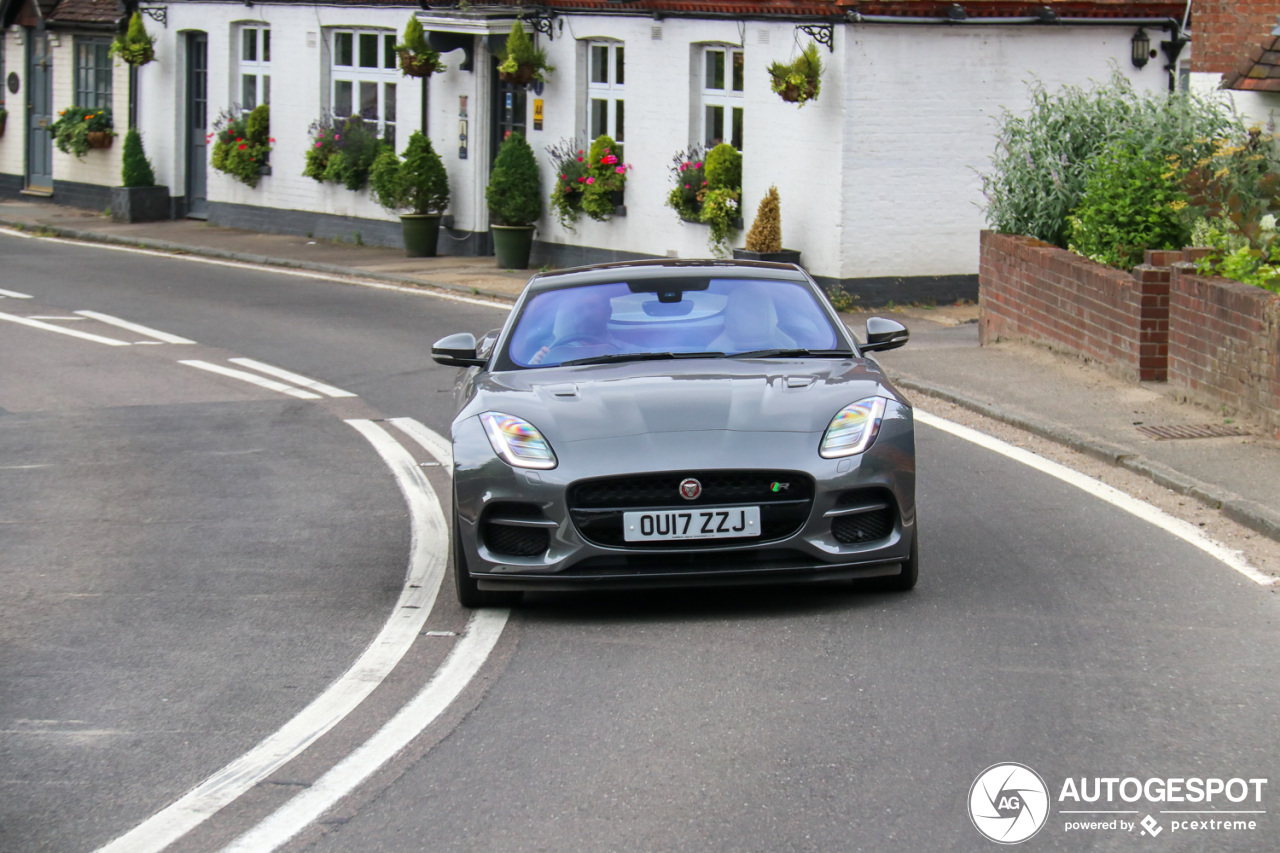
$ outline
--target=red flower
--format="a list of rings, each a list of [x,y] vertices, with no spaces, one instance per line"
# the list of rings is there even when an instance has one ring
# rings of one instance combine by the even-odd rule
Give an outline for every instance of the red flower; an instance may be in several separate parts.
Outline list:
[[[247,146],[246,144],[240,144],[238,147],[239,150],[244,150],[248,147]]]

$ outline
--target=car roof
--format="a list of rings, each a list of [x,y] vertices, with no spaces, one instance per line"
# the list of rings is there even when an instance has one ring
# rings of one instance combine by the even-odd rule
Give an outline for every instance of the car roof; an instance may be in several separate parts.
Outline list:
[[[549,290],[584,285],[670,278],[742,278],[767,279],[808,282],[808,276],[796,265],[770,262],[703,259],[658,259],[597,264],[536,274],[528,283],[527,289],[533,291]]]

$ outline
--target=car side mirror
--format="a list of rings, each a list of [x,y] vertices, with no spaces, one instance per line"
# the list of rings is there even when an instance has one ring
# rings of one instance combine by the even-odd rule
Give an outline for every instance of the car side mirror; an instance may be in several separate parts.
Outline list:
[[[477,344],[475,336],[470,333],[458,333],[438,340],[432,347],[432,359],[441,365],[462,367],[483,366],[487,361],[477,355]]]
[[[867,320],[866,327],[866,342],[860,348],[864,351],[885,351],[899,348],[908,342],[910,333],[904,325],[895,321],[879,317],[872,317]]]

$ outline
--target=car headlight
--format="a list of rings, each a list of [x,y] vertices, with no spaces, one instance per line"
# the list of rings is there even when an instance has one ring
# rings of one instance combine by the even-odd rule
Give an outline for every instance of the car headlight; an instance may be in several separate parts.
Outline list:
[[[881,397],[870,397],[847,406],[833,417],[824,435],[820,448],[820,455],[824,458],[836,458],[858,454],[866,450],[874,440],[880,427],[887,400]]]
[[[528,422],[510,415],[497,412],[487,412],[479,415],[495,453],[510,465],[523,468],[546,469],[555,468],[558,463],[551,446],[538,429]]]

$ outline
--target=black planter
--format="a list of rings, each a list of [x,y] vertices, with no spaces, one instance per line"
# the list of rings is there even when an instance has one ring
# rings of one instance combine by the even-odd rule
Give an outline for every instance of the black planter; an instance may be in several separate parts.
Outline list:
[[[128,223],[159,221],[172,219],[169,190],[167,186],[153,186],[151,187],[112,187],[110,207],[113,221]]]
[[[801,252],[797,250],[783,249],[776,252],[755,252],[744,249],[734,248],[733,253],[734,260],[743,260],[762,261],[782,263],[789,263],[800,265]]]

